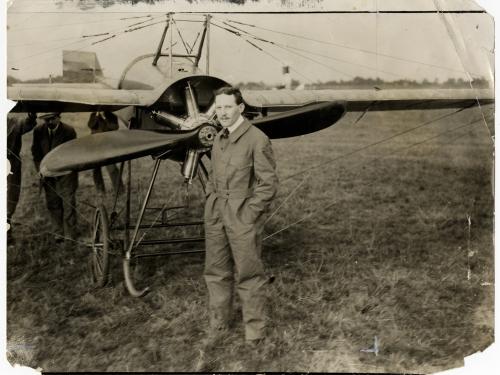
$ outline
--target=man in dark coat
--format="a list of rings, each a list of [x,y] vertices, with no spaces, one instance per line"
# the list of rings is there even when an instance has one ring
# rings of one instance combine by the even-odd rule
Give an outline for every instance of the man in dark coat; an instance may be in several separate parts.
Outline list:
[[[215,106],[217,117],[223,129],[215,138],[212,150],[212,167],[206,191],[205,220],[206,256],[204,275],[209,294],[210,328],[208,342],[212,341],[211,337],[216,337],[229,326],[232,310],[233,287],[235,286],[241,300],[246,341],[253,346],[266,337],[266,311],[265,288],[268,283],[261,257],[262,236],[266,212],[277,191],[278,181],[272,148],[268,137],[242,116],[244,105],[240,91],[234,88],[225,87],[216,91]]]
[[[73,172],[64,176],[43,178],[43,187],[45,192],[47,208],[48,208],[53,226],[53,230],[56,235],[56,242],[62,242],[63,238],[73,239],[76,237],[77,225],[75,192],[78,186],[78,176],[76,172]],[[76,133],[72,126],[60,122],[60,113],[49,113],[38,117],[44,121],[44,123],[35,127],[33,133],[32,153],[35,166],[37,171],[39,171],[40,163],[44,156],[53,149],[61,144],[76,138]]]
[[[88,123],[88,126],[91,130],[91,134],[117,130],[119,128],[117,116],[113,113],[108,111],[96,112],[91,113]],[[114,164],[106,165],[106,168],[110,177],[114,191],[120,193],[124,193],[124,188],[118,167]],[[102,193],[105,193],[105,187],[101,168],[95,168],[93,171],[93,179],[97,190]]]
[[[7,157],[11,168],[10,173],[7,178],[7,220],[10,226],[7,237],[9,243],[13,240],[13,236],[11,219],[15,212],[18,202],[20,194],[22,177],[22,161],[20,156],[20,152],[22,147],[22,136],[33,129],[36,124],[36,113],[29,113],[27,117],[22,120],[9,113],[7,119]]]

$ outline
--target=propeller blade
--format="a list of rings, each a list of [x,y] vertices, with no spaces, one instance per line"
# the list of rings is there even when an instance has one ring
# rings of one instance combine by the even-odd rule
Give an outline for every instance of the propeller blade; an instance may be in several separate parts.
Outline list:
[[[344,115],[346,103],[342,101],[335,101],[333,102],[325,102],[308,105],[287,111],[282,112],[257,119],[251,120],[252,124],[260,129],[271,139],[280,138],[284,138],[302,135],[318,131],[328,127],[336,123]]]
[[[174,132],[170,133],[141,130],[119,130],[95,134],[72,140],[57,147],[46,155],[41,163],[40,172],[45,177],[53,177],[63,175],[75,171],[81,171],[154,154],[172,149],[183,141],[187,140],[196,134],[196,130],[187,132]]]

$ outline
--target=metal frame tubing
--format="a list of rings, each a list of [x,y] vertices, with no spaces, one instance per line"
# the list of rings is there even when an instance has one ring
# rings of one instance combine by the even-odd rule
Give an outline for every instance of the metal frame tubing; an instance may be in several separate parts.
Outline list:
[[[149,291],[149,288],[147,287],[141,290],[137,290],[134,285],[132,277],[130,270],[130,263],[132,251],[134,248],[137,235],[144,215],[145,210],[151,194],[160,164],[162,159],[156,159],[153,171],[147,193],[144,199],[134,231],[123,260],[123,267],[125,279],[125,283],[128,291],[134,297],[141,297]]]

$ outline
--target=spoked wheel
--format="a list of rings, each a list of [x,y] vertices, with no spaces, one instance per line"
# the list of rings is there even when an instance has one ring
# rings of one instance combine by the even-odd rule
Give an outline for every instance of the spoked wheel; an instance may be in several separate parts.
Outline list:
[[[109,248],[110,244],[109,235],[109,223],[106,210],[104,205],[100,205],[95,211],[91,236],[91,257],[90,261],[91,265],[92,279],[95,286],[102,287],[107,284],[109,273]]]

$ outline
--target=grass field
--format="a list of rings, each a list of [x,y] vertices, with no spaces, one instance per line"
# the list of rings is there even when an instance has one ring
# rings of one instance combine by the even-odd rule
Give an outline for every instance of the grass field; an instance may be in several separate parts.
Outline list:
[[[462,365],[464,357],[486,348],[493,340],[493,250],[492,143],[489,132],[493,129],[493,106],[483,107],[489,131],[477,107],[456,113],[451,109],[368,113],[358,122],[359,113],[348,113],[336,126],[311,135],[273,142],[281,184],[272,212],[278,210],[267,223],[264,256],[269,272],[277,277],[268,290],[270,305],[270,340],[258,351],[249,351],[244,342],[240,316],[232,333],[208,353],[203,351],[202,341],[207,327],[206,290],[202,276],[203,255],[188,255],[143,260],[136,274],[138,285],[149,285],[153,291],[138,300],[129,296],[124,289],[119,258],[113,257],[111,283],[103,289],[92,289],[88,267],[88,248],[81,243],[59,248],[53,243],[43,196],[39,192],[29,152],[30,136],[25,137],[23,151],[23,190],[14,223],[17,246],[8,252],[7,331],[9,360],[50,371],[296,371],[429,373]],[[152,206],[182,203],[185,196],[178,165],[166,161],[154,191]],[[90,172],[81,173],[77,197],[81,230],[88,231],[93,209],[83,202],[96,203]],[[137,211],[153,163],[149,158],[133,161],[133,211]],[[190,192],[191,207],[177,214],[196,215],[201,212],[200,189],[195,184]],[[62,117],[85,135],[85,115],[75,114]],[[377,354],[360,350],[372,347],[376,335],[379,344]],[[161,238],[162,233],[149,231],[149,238]]]

